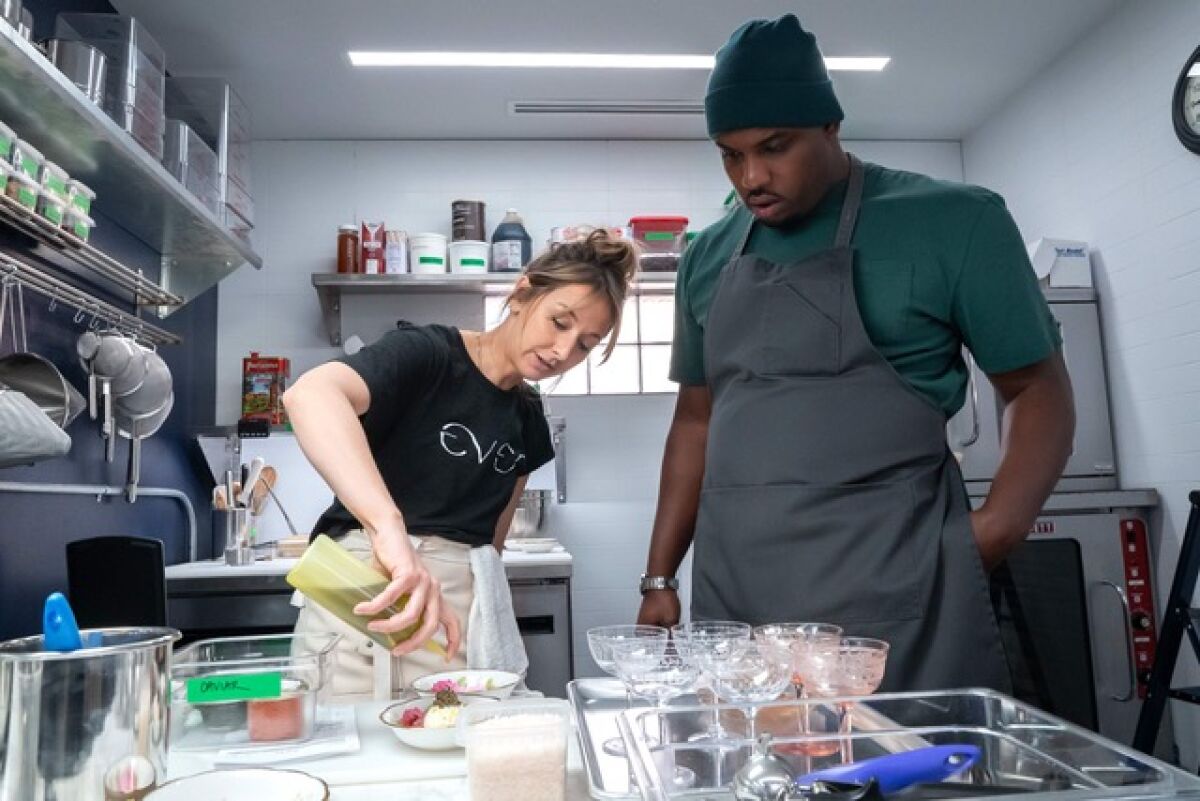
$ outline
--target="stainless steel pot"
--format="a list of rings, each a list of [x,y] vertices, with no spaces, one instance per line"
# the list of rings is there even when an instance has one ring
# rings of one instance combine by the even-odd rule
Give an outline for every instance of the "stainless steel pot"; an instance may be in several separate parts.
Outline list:
[[[171,648],[181,632],[168,628],[109,628],[82,632],[88,647],[70,653],[45,651],[41,635],[0,643],[0,801],[111,801],[138,798],[165,777],[167,755]]]

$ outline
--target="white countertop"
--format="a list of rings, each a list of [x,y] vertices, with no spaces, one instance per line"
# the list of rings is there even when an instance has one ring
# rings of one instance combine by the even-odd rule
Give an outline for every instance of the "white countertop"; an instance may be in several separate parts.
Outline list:
[[[331,788],[331,801],[467,801],[465,753],[460,749],[438,752],[416,750],[402,743],[379,721],[378,714],[391,702],[366,702],[355,706],[360,746],[356,753],[299,762],[279,763],[276,767],[300,770],[324,780]],[[582,801],[589,798],[586,776],[580,756],[577,736],[573,732],[569,739],[567,790],[567,801]],[[167,775],[174,778],[212,769],[213,752],[170,751]]]
[[[167,582],[174,579],[225,578],[239,576],[281,576],[289,572],[298,562],[298,558],[275,558],[268,560],[257,561],[250,565],[238,566],[226,565],[223,560],[211,560],[176,564],[165,568]],[[572,566],[571,554],[564,549],[543,553],[528,553],[505,549],[502,555],[503,564],[508,567]]]

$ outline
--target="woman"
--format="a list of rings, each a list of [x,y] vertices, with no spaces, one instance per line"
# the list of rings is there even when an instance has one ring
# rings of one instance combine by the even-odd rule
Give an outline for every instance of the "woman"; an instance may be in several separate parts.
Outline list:
[[[564,374],[608,336],[607,357],[616,341],[624,300],[638,262],[633,246],[597,230],[583,240],[558,245],[529,264],[507,300],[508,316],[495,328],[482,332],[403,324],[358,353],[326,363],[304,374],[282,398],[301,448],[337,496],[313,530],[334,537],[364,561],[373,559],[392,579],[379,595],[354,610],[371,617],[410,594],[402,612],[368,626],[378,632],[398,632],[421,620],[417,633],[394,649],[399,687],[426,673],[466,666],[509,669],[527,666],[498,555],[528,474],[554,456],[540,397],[526,384]],[[305,604],[297,624],[297,633],[333,631],[343,634],[334,683],[335,696],[370,697],[374,679],[371,641],[316,605]],[[440,628],[445,628],[446,658],[419,648]]]

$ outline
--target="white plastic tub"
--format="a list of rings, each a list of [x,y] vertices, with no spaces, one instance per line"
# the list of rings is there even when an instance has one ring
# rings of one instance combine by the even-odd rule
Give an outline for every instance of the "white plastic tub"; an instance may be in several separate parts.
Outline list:
[[[69,205],[67,209],[62,224],[63,229],[69,232],[85,242],[89,240],[91,232],[95,226],[93,219],[73,205]]]
[[[71,205],[85,216],[90,215],[91,211],[91,206],[95,199],[96,195],[94,191],[81,181],[72,179],[68,184],[68,187]]]
[[[449,244],[449,256],[450,272],[461,274],[476,274],[487,273],[489,261],[490,247],[487,242],[471,240],[461,240]]]
[[[68,203],[56,193],[47,189],[43,189],[38,196],[36,208],[38,214],[56,226],[62,226]]]
[[[447,238],[443,235],[435,233],[422,233],[411,236],[409,241],[410,259],[410,271],[415,274],[443,274],[447,272]]]
[[[71,178],[66,171],[55,163],[47,159],[43,163],[39,172],[39,178],[43,191],[53,194],[65,204],[69,201],[70,196],[68,186]]]

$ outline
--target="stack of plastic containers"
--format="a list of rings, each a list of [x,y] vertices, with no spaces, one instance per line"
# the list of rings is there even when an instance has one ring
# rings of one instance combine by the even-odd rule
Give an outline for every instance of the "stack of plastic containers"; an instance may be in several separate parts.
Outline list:
[[[219,167],[217,155],[186,122],[169,118],[167,123],[165,152],[163,160],[164,166],[198,199],[216,215],[220,212],[221,203],[219,181]]]
[[[218,160],[219,218],[223,217],[226,227],[236,234],[245,237],[253,227],[254,209],[250,180],[250,118],[247,106],[225,81],[215,78],[193,77],[173,77],[167,81],[167,112],[170,117],[185,122],[216,152]]]
[[[108,59],[104,109],[113,119],[148,151],[161,161],[163,156],[165,125],[165,90],[166,54],[135,18],[113,14],[63,13],[56,20],[55,37],[64,40],[85,42],[102,51]]]

